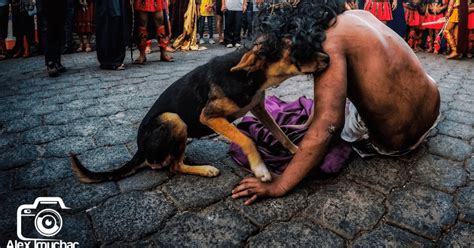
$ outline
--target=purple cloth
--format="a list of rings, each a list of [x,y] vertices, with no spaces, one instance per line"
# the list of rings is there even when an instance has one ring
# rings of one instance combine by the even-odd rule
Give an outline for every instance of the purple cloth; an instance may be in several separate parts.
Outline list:
[[[288,103],[279,99],[273,95],[265,99],[265,108],[293,143],[299,145],[310,124],[308,119],[312,118],[313,104],[313,100],[309,99],[304,96],[293,102]],[[242,132],[253,140],[256,145],[257,149],[269,170],[277,174],[283,173],[293,156],[288,150],[281,145],[267,128],[254,117],[246,116],[242,120],[237,126]],[[330,147],[322,163],[319,168],[326,173],[337,173],[348,160],[352,151],[351,146],[346,143],[338,143],[337,145]],[[248,160],[238,145],[232,143],[230,147],[230,154],[237,164],[249,170]]]

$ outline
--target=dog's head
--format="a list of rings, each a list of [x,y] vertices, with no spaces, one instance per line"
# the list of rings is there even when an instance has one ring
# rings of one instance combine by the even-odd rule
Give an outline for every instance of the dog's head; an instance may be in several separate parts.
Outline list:
[[[253,72],[261,70],[265,73],[268,82],[273,85],[276,85],[289,78],[297,75],[308,74],[315,74],[324,70],[328,67],[329,61],[329,56],[322,52],[315,53],[308,59],[304,61],[296,61],[292,53],[293,47],[290,40],[286,39],[283,39],[281,48],[273,53],[274,54],[273,58],[269,58],[269,56],[261,55],[264,54],[262,50],[266,49],[264,43],[257,43],[248,51],[243,55],[239,63],[235,66],[231,68],[231,72],[242,71]]]

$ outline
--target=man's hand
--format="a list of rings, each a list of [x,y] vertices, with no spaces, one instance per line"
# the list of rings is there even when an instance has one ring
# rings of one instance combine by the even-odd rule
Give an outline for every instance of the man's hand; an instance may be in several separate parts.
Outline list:
[[[392,10],[395,10],[397,7],[397,0],[393,0],[392,5]]]
[[[273,197],[278,197],[282,196],[288,191],[279,185],[279,177],[274,176],[272,182],[262,182],[257,178],[253,177],[249,177],[242,180],[232,191],[232,198],[235,199],[243,197],[251,197],[243,203],[246,205],[250,205],[258,199],[256,198]]]

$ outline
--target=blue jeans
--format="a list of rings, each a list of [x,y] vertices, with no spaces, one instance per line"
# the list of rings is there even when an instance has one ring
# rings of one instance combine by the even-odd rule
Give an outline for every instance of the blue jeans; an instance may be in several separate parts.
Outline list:
[[[201,16],[199,19],[199,24],[198,26],[200,38],[203,38],[204,30],[205,18],[209,19],[208,20],[209,38],[212,39],[213,37],[213,21],[214,17],[212,16]]]

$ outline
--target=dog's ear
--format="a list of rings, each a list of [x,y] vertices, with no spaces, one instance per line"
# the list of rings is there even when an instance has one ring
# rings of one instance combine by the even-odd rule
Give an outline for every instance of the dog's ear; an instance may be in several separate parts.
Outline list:
[[[262,69],[264,64],[264,61],[257,56],[255,52],[256,51],[249,51],[243,55],[240,62],[235,66],[230,69],[231,72],[236,72],[242,70],[244,70],[248,72],[253,72]]]

